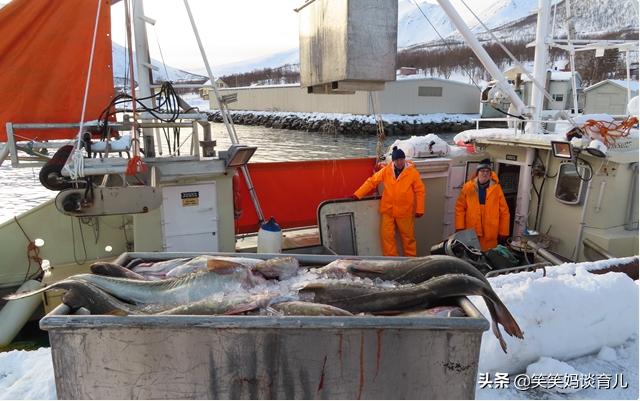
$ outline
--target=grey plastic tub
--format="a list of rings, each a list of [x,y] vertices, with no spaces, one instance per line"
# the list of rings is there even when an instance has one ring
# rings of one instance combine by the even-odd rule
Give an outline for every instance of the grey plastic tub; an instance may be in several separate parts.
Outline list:
[[[490,325],[465,297],[456,300],[469,317],[461,318],[421,317],[273,317],[251,316],[112,316],[70,315],[67,306],[61,305],[40,321],[40,327],[49,332],[58,399],[67,399],[372,399],[469,399],[474,397],[481,337]],[[326,263],[338,257],[332,256],[298,255],[302,263]],[[160,259],[185,254],[154,254]],[[119,261],[144,254],[122,254]]]

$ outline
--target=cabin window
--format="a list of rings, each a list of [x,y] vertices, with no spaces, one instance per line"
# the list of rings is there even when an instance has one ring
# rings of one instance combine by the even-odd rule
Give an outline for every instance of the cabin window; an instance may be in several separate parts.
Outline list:
[[[421,86],[419,87],[418,88],[418,96],[425,97],[442,97],[443,89],[442,87]]]
[[[556,183],[555,198],[560,202],[575,205],[582,203],[584,196],[584,181],[579,177],[587,175],[585,167],[580,166],[580,176],[579,176],[574,163],[563,163],[560,166]]]
[[[562,94],[553,94],[552,97],[553,100],[557,102],[562,102],[564,97],[564,95]]]

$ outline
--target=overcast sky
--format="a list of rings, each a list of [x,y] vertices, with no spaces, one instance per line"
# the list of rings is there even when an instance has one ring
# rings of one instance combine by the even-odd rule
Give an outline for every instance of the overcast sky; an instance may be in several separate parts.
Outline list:
[[[298,46],[298,16],[293,10],[303,4],[305,0],[188,0],[192,11],[211,65],[217,66],[266,57],[278,52],[289,50]],[[144,4],[146,16],[157,21],[155,26],[148,25],[149,45],[152,58],[165,61],[167,65],[191,71],[202,71],[204,67],[188,18],[183,0],[147,0]],[[112,6],[112,29],[113,41],[125,46],[124,7],[124,0]],[[491,3],[484,0],[466,0],[475,10]],[[464,8],[459,5],[459,0],[451,0],[464,17],[468,14]],[[399,0],[409,7],[413,7],[413,0]],[[0,5],[10,1],[0,0]],[[437,0],[426,0],[433,3]]]
[[[298,46],[298,29],[297,14],[292,10],[305,2],[302,0],[235,0],[231,1],[209,0],[188,0],[211,65],[220,65],[267,56],[277,52],[290,49]],[[183,0],[154,0],[145,2],[145,15],[157,21],[155,26],[148,26],[150,51],[153,58],[161,61],[159,47],[167,64],[179,68],[196,70],[204,67],[186,11]],[[120,44],[125,45],[124,10],[123,1],[112,7],[112,27],[113,39]]]
[[[218,66],[268,56],[281,51],[289,50],[298,46],[298,16],[294,9],[304,4],[305,0],[188,0],[211,65]],[[148,26],[150,50],[153,59],[161,60],[159,47],[167,65],[193,71],[200,70],[204,68],[185,8],[183,0],[147,0],[144,4],[146,16],[157,20],[156,26]],[[112,7],[112,27],[114,40],[120,44],[125,45],[124,10],[123,1]],[[467,4],[476,10],[492,4],[486,0],[467,0]],[[452,0],[453,5],[465,19],[470,14],[461,4],[459,0]],[[404,7],[415,8],[414,0],[400,0]],[[426,0],[432,4],[437,0]],[[420,4],[425,0],[417,0]]]

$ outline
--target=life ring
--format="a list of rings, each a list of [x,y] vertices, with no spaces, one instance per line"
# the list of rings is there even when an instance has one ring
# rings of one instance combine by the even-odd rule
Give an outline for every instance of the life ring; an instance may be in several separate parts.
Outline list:
[[[232,179],[233,202],[234,212],[234,219],[237,220],[241,217],[243,211],[242,208],[242,199],[240,191],[241,184],[241,180],[239,172],[237,168]]]

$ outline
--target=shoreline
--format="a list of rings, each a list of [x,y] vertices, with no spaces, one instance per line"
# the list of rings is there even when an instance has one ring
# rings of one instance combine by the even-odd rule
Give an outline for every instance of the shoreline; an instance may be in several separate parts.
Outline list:
[[[375,117],[371,115],[362,115],[327,113],[314,113],[267,111],[239,111],[229,110],[234,124],[254,126],[263,126],[268,128],[283,129],[311,132],[319,132],[324,134],[361,135],[377,135],[377,128]],[[456,133],[476,127],[475,119],[479,118],[478,114],[439,114],[406,115],[384,114],[382,118],[386,136],[394,136],[425,135],[431,133]],[[222,123],[222,118],[220,112],[216,110],[208,113],[208,119],[213,122]],[[485,121],[482,126],[488,125]]]

